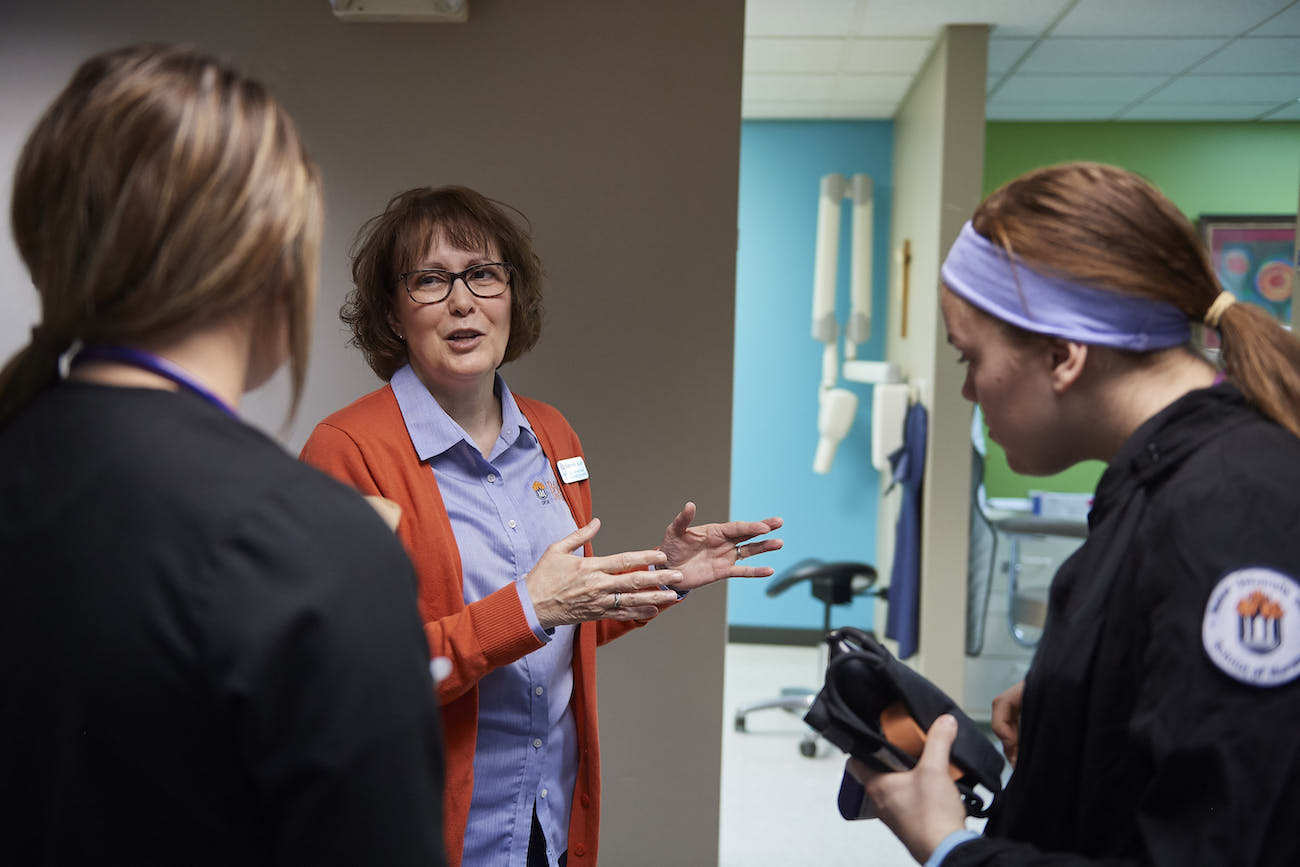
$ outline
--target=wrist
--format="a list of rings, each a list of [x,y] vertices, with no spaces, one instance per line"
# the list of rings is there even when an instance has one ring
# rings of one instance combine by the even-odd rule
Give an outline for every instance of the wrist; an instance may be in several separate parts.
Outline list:
[[[562,624],[555,621],[553,606],[546,603],[538,604],[534,601],[527,583],[527,574],[516,580],[516,590],[526,619],[535,636],[544,643],[549,642],[555,627]]]
[[[923,863],[923,867],[939,867],[954,848],[971,840],[977,839],[979,835],[975,832],[964,827],[953,831],[943,837],[928,857]]]

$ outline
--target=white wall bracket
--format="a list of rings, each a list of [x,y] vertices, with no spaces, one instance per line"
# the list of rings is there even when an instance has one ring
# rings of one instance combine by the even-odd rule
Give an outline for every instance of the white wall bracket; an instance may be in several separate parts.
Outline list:
[[[881,450],[893,447],[902,430],[900,421],[898,437],[885,434],[897,418],[896,390],[904,379],[897,363],[857,360],[857,346],[869,340],[871,324],[871,288],[873,221],[874,217],[873,184],[869,175],[856,174],[849,178],[837,173],[821,177],[814,266],[811,335],[824,345],[818,416],[818,442],[812,469],[819,474],[828,474],[839,442],[848,434],[859,403],[855,392],[837,386],[839,379],[875,385],[876,403],[887,405],[888,409],[873,408],[872,428],[873,462]],[[850,295],[851,307],[844,333],[843,362],[840,357],[840,330],[835,311],[841,213],[844,198],[852,202]],[[905,409],[908,388],[901,386]],[[882,391],[895,393],[881,402]]]

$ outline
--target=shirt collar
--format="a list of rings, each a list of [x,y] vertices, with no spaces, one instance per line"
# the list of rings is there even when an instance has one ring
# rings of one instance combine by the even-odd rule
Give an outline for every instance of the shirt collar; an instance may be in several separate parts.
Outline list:
[[[465,431],[444,411],[416,375],[409,363],[398,370],[389,381],[398,403],[410,438],[421,461],[426,461],[444,453],[462,441],[473,445]],[[507,448],[514,446],[526,433],[525,443],[536,442],[536,435],[501,376],[496,374],[494,388],[502,403],[502,427],[500,438]]]

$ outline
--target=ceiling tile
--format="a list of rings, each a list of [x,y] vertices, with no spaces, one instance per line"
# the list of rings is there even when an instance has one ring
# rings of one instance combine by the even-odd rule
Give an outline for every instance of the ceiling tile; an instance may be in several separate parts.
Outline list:
[[[1161,103],[1147,102],[1140,103],[1122,114],[1123,120],[1251,120],[1265,113],[1267,107],[1239,102]]]
[[[856,38],[849,40],[844,56],[843,71],[854,73],[898,73],[915,74],[927,57],[933,44],[931,39],[901,37],[884,39],[876,38]]]
[[[1133,38],[1129,39],[1064,37],[1043,39],[1034,49],[1019,68],[1018,73],[1085,74],[1102,70],[1116,74],[1178,74],[1223,45],[1226,40],[1214,38],[1160,39]]]
[[[1139,0],[1079,0],[1054,31],[1055,36],[1139,36],[1161,37],[1184,36],[1226,37],[1239,35],[1288,6],[1293,0]]]
[[[1154,104],[1215,102],[1227,104],[1233,102],[1277,104],[1300,97],[1300,75],[1256,76],[1210,76],[1188,75],[1174,80],[1148,100]]]
[[[1300,36],[1300,3],[1288,8],[1280,14],[1262,23],[1255,29],[1249,32],[1253,36]]]
[[[1037,40],[1030,38],[1004,38],[994,37],[989,40],[988,59],[988,70],[990,74],[1000,75],[1010,69]]]
[[[745,39],[744,50],[744,69],[746,73],[834,73],[840,68],[845,38],[791,38],[753,37]]]
[[[870,76],[854,75],[841,75],[837,77],[834,99],[853,99],[873,101],[897,101],[902,99],[911,83],[912,75],[888,75],[883,74]]]
[[[1250,37],[1233,41],[1221,51],[1194,68],[1194,74],[1300,74],[1300,37],[1276,37],[1260,38]]]
[[[817,0],[813,2],[790,2],[786,0],[746,0],[745,33],[751,36],[844,36],[853,32],[858,0]]]
[[[1060,101],[1040,102],[1006,102],[992,101],[987,105],[986,112],[989,121],[1010,120],[1024,121],[1107,120],[1111,118],[1124,107],[1125,103],[1118,101],[1099,103],[1069,103]]]
[[[819,99],[831,99],[834,94],[836,77],[832,75],[788,75],[766,74],[744,74],[742,82],[742,99],[749,100],[757,99],[772,100]]]
[[[1243,119],[1277,111],[1276,119],[1300,120],[1292,100],[1300,96],[1300,0],[796,0],[747,0],[743,110],[793,117],[890,117],[943,25],[985,22],[991,25],[987,82],[990,118],[1103,119],[1125,112],[1125,118]],[[866,102],[869,93],[876,93],[880,102]],[[873,83],[876,73],[890,77]]]
[[[997,100],[1009,102],[1096,102],[1121,101],[1126,104],[1145,95],[1168,80],[1165,76],[1035,76],[1017,74],[1005,80],[996,92]]]
[[[987,23],[996,25],[994,31],[997,36],[1039,36],[1071,1],[1069,0],[919,0],[865,0],[865,14],[858,19],[858,35],[898,35],[935,37],[945,24]]]

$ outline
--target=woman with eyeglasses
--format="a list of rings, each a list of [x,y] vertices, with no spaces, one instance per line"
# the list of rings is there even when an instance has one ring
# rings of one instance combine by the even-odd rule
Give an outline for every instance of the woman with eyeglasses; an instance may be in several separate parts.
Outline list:
[[[12,192],[13,234],[40,298],[41,321],[0,374],[0,858],[13,865],[445,865],[437,818],[442,808],[442,755],[427,649],[416,610],[413,570],[392,532],[353,490],[287,456],[280,445],[238,418],[240,398],[289,361],[295,402],[303,381],[317,278],[322,205],[320,177],[288,115],[262,84],[192,49],[142,44],[87,59],[41,117],[17,161]]]
[[[659,548],[595,557],[591,543],[598,530],[580,441],[558,410],[511,392],[497,369],[527,352],[540,337],[543,270],[518,212],[465,187],[418,188],[399,194],[359,234],[352,267],[355,286],[341,314],[373,371],[388,384],[320,422],[302,451],[303,459],[401,507],[398,531],[418,569],[421,608],[432,655],[449,660],[449,673],[437,684],[446,735],[448,778],[445,827],[452,863],[498,867],[596,863],[599,812],[595,648],[650,619],[693,589],[729,577],[767,577],[771,568],[741,566],[738,560],[781,547],[779,540],[748,541],[781,526],[781,519],[691,526],[696,507],[689,502],[668,526]]]

